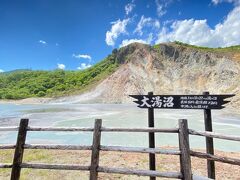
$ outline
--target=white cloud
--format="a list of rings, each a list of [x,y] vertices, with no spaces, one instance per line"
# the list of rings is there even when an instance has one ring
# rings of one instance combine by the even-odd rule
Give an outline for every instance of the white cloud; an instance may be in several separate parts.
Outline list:
[[[115,44],[115,41],[121,33],[122,34],[127,33],[126,31],[126,27],[130,20],[129,18],[127,19],[125,19],[121,21],[120,19],[115,22],[111,22],[112,26],[110,31],[107,31],[106,35],[106,39],[105,40],[107,44],[107,45],[112,46],[116,45]]]
[[[119,46],[120,48],[128,45],[135,42],[146,44],[151,44],[153,40],[153,33],[150,33],[146,39],[127,39],[123,40],[121,44]]]
[[[212,3],[215,5],[217,5],[224,2],[228,3],[232,3],[236,5],[240,5],[240,0],[212,0]]]
[[[134,2],[133,4],[134,1],[130,2],[132,3],[129,3],[125,6],[125,10],[127,16],[130,12],[131,13],[135,6]]]
[[[84,54],[73,54],[72,57],[80,59],[80,58],[87,59],[91,60],[92,59],[90,55]]]
[[[166,8],[169,7],[167,6],[173,2],[173,0],[155,0],[155,3],[157,7],[157,13],[158,17],[160,17],[167,13],[167,12]]]
[[[158,20],[154,20],[151,18],[150,17],[146,18],[145,19],[144,15],[142,15],[140,20],[137,25],[136,30],[135,28],[134,33],[138,33],[141,37],[143,35],[143,31],[141,30],[145,27],[143,26],[150,26],[154,27],[158,29],[160,28],[160,22]]]
[[[143,34],[142,29],[143,28],[145,24],[150,23],[152,20],[152,18],[148,17],[149,18],[145,18],[144,16],[145,15],[141,16],[141,18],[138,24],[137,25],[137,26],[134,32],[136,32],[140,35],[142,35]]]
[[[207,20],[197,20],[191,19],[179,21],[174,21],[171,26],[171,30],[165,27],[164,26],[158,36],[158,40],[155,42],[157,43],[169,41],[176,41],[174,40],[180,41],[191,44],[196,45],[212,47],[223,47],[240,44],[240,7],[235,7],[227,16],[223,23],[218,23],[213,29],[207,24]]]
[[[66,66],[63,64],[57,64],[58,69],[64,70]]]
[[[146,39],[147,44],[151,44],[153,40],[153,33],[150,33],[148,36],[147,41]]]
[[[164,15],[164,13],[165,15],[167,11],[164,9],[164,5],[159,2],[159,0],[157,0],[155,1],[157,8],[157,15],[160,17]]]
[[[135,42],[146,44],[147,44],[147,42],[141,39],[126,39],[124,40],[123,40],[119,47],[120,47],[120,48],[128,45]]]
[[[215,6],[216,5],[220,3],[220,0],[212,0],[212,2]]]
[[[157,7],[157,13],[158,17],[160,17],[167,13],[167,8],[169,5],[170,4],[174,1],[172,0],[155,0],[155,3]]]
[[[0,68],[0,73],[3,73],[5,71],[1,69]]]
[[[168,29],[165,27],[163,27],[161,31],[158,35],[158,38],[155,43],[158,44],[159,43],[171,41],[170,38],[171,40],[170,35],[171,37],[170,33],[171,35],[170,31],[168,34]]]
[[[92,66],[91,64],[81,63],[79,67],[76,69],[83,70],[89,68]]]
[[[157,20],[155,20],[154,23],[154,27],[158,29],[160,28],[160,22]]]
[[[43,40],[39,40],[38,42],[45,45],[47,44],[47,42]]]

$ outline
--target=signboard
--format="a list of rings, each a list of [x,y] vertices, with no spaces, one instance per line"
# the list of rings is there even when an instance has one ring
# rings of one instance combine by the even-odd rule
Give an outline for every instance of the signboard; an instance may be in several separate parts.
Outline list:
[[[173,109],[223,109],[224,107],[223,105],[229,102],[231,102],[224,99],[229,98],[235,96],[231,94],[229,95],[130,95],[130,97],[137,99],[133,102],[137,103],[139,108],[154,108]]]

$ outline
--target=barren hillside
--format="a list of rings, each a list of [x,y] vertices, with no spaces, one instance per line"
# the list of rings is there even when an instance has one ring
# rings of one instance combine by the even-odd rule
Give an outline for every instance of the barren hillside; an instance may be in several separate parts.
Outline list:
[[[240,51],[222,51],[218,50],[196,48],[175,43],[166,43],[155,46],[151,46],[137,43],[134,43],[120,49],[116,53],[116,58],[121,65],[119,67],[113,74],[104,80],[94,88],[88,92],[80,95],[58,99],[58,101],[83,102],[92,102],[115,103],[129,102],[133,100],[127,96],[130,94],[145,94],[149,91],[152,91],[156,94],[200,94],[204,91],[209,91],[213,94],[217,94],[224,93],[229,94],[233,93],[237,95],[233,98],[232,105],[236,107],[240,105]]]

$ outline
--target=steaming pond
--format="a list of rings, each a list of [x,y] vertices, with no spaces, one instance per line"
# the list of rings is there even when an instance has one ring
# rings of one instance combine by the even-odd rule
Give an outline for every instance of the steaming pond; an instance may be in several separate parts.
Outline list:
[[[147,127],[148,123],[147,117],[147,110],[137,108],[136,105],[116,104],[53,104],[31,105],[0,104],[0,126],[17,126],[21,118],[30,118],[29,126],[72,127],[93,127],[95,119],[99,118],[103,120],[103,126],[108,127]],[[163,110],[157,109],[155,112],[155,127],[160,128],[178,128],[178,119],[187,119],[188,121],[189,128],[196,130],[204,131],[203,110]],[[92,132],[28,132],[27,143],[58,144],[91,145],[92,141]],[[240,136],[240,114],[232,112],[231,110],[226,108],[222,110],[212,110],[213,122],[213,128],[215,132],[224,134]],[[105,132],[103,133],[101,143],[105,145],[117,145],[128,146],[147,147],[148,143],[148,137],[147,133],[132,133],[114,132],[116,133]],[[178,146],[178,139],[176,134],[168,134],[158,133],[156,136],[156,146]],[[226,151],[240,151],[240,142],[222,140],[214,139],[215,148]],[[0,144],[11,144],[16,142],[16,132],[0,132]],[[204,137],[190,136],[190,144],[191,148],[204,148],[205,144]]]

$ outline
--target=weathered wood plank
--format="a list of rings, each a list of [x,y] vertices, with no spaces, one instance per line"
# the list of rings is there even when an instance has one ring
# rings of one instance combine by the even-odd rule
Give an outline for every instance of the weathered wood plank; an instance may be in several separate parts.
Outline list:
[[[79,170],[86,171],[90,170],[90,166],[82,166],[75,164],[68,165],[62,164],[51,164],[39,163],[35,164],[31,163],[22,163],[21,166],[21,168],[25,168],[38,169],[48,169],[65,170]]]
[[[161,128],[114,128],[108,127],[110,128],[103,127],[102,126],[101,131],[108,132],[149,132],[164,133],[178,133],[179,131],[179,129],[177,128],[171,128],[167,129]]]
[[[92,146],[87,146],[71,145],[49,145],[45,144],[47,145],[37,144],[25,144],[24,147],[26,149],[50,149],[65,150],[91,150],[92,148]]]
[[[166,129],[162,128],[114,128],[108,127],[110,128],[103,127],[102,126],[101,131],[108,132],[148,132],[165,133],[178,133],[179,129],[177,128],[172,128]],[[93,131],[93,128],[82,128],[78,127],[68,128],[64,128],[46,127],[28,127],[27,130],[30,131],[91,131],[89,132]],[[0,131],[16,131],[18,130],[17,126],[16,128],[7,127],[5,128],[0,128]]]
[[[101,131],[108,132],[148,132],[165,133],[178,133],[178,128],[171,128],[167,129],[161,128],[119,128],[103,127],[102,126]],[[91,131],[95,130],[92,128],[82,127],[84,128],[77,127],[65,128],[47,127],[28,127],[28,131]]]
[[[204,109],[204,117],[205,131],[208,131],[212,132],[212,122],[211,109]],[[208,176],[210,178],[215,179],[215,162],[211,160],[207,160],[207,164]],[[207,137],[205,138],[206,140],[206,151],[209,155],[210,154],[214,155],[214,145],[213,138],[211,137]],[[203,95],[209,95],[209,92],[203,92]]]
[[[134,147],[130,147],[114,146],[100,146],[100,150],[105,151],[111,151],[128,152],[145,153],[158,154],[175,155],[179,155],[181,154],[179,150],[167,150],[156,148],[150,148]]]
[[[197,131],[190,129],[189,130],[189,134],[194,135],[209,137],[221,139],[236,141],[240,141],[240,136],[225,135],[213,132],[203,131],[205,132],[201,131]]]
[[[0,168],[12,168],[12,164],[0,164]]]
[[[56,127],[28,127],[28,129],[26,130],[31,131],[91,131],[89,132],[93,131],[93,128],[83,127],[72,127],[66,128],[58,127],[60,128]]]
[[[24,150],[24,146],[26,138],[27,133],[27,129],[29,120],[27,119],[21,119],[19,128],[17,140],[14,156],[13,161],[13,165],[11,175],[11,180],[19,180],[20,178],[21,167],[20,166],[22,162]]]
[[[100,150],[101,136],[101,132],[102,120],[100,119],[96,119],[95,122],[94,132],[93,135],[92,152],[91,158],[90,175],[90,180],[97,180],[98,176],[98,172],[97,169],[99,165],[99,158]]]
[[[0,127],[0,131],[18,131],[19,127],[13,126],[15,127],[8,126],[10,127]]]
[[[214,161],[218,161],[219,162],[231,164],[235,165],[239,165],[240,167],[240,160],[238,159],[225,157],[214,155],[209,154],[200,152],[192,151],[190,151],[191,156],[202,158],[207,159]]]
[[[148,108],[148,127],[150,128],[154,128],[154,108]],[[149,153],[149,170],[151,170],[155,171],[156,169],[156,159],[155,154]],[[149,148],[155,148],[155,133],[153,132],[149,132],[148,134],[149,144]],[[150,176],[150,180],[156,180],[156,177]],[[153,96],[153,92],[148,92],[148,96]]]
[[[4,145],[0,145],[0,149],[13,149],[17,146],[16,145],[10,144],[2,144]]]
[[[190,152],[189,141],[188,127],[187,120],[185,119],[180,119],[179,122],[179,146],[181,153],[180,158],[181,170],[183,177],[184,180],[192,180],[191,162]]]
[[[130,175],[147,176],[158,177],[171,178],[175,178],[179,179],[183,177],[182,176],[181,173],[175,172],[162,172],[147,170],[133,170],[125,168],[114,168],[102,167],[98,167],[98,172],[108,173],[125,174]]]
[[[162,129],[160,128],[109,128],[103,127],[102,126],[101,131],[106,132],[149,132],[164,133],[178,133],[179,131],[179,129],[177,128]]]

